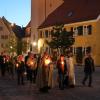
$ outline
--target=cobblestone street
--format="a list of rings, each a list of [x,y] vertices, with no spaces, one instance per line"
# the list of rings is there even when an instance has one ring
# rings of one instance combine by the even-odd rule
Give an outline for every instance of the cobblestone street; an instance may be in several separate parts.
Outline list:
[[[97,67],[95,72],[93,76],[93,87],[83,86],[82,86],[81,82],[83,78],[83,74],[84,75],[82,67],[77,67],[75,71],[76,75],[76,87],[74,88],[67,89],[61,90],[60,91],[58,87],[57,87],[53,89],[50,90],[49,93],[45,93],[45,94],[39,92],[35,85],[36,84],[29,84],[27,81],[26,84],[23,86],[18,86],[16,80],[17,79],[12,80],[7,78],[7,76],[3,78],[0,77],[0,100],[100,100],[100,68],[98,67]]]

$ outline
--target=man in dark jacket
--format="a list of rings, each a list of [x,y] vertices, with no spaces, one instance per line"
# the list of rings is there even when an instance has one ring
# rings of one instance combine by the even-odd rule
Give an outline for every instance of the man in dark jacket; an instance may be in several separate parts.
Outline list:
[[[84,61],[85,64],[84,69],[85,76],[82,82],[83,85],[85,85],[85,81],[89,78],[89,82],[88,86],[91,87],[92,83],[92,74],[95,70],[94,66],[94,62],[93,58],[92,58],[90,53],[88,53],[87,56]]]

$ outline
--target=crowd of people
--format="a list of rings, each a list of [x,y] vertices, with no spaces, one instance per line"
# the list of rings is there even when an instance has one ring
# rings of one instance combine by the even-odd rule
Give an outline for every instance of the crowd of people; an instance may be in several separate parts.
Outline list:
[[[46,52],[45,51],[43,55],[37,55],[30,52],[28,52],[27,56],[19,55],[15,57],[11,56],[5,55],[2,53],[1,52],[0,59],[0,67],[1,75],[3,78],[6,74],[8,75],[13,79],[15,75],[17,78],[17,84],[20,85],[24,85],[25,83],[25,81],[29,81],[31,85],[32,84],[35,83],[40,92],[42,92],[47,93],[49,89],[53,88],[53,87],[57,86],[62,90],[67,87],[72,88],[74,88],[76,84],[75,79],[75,68],[73,60],[73,56],[71,52],[68,52],[67,56],[65,56],[61,54],[56,61],[53,61],[53,57]],[[84,68],[85,76],[82,82],[83,85],[85,85],[87,79],[89,78],[89,81],[88,86],[91,87],[92,85],[92,74],[95,70],[94,66],[94,62],[93,58],[92,58],[90,53],[87,53],[87,55],[84,60]]]

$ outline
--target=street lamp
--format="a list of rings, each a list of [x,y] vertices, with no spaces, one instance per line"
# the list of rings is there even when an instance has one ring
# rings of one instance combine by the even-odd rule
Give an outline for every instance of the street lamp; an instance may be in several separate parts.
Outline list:
[[[37,46],[37,43],[35,42],[32,43],[33,46]]]

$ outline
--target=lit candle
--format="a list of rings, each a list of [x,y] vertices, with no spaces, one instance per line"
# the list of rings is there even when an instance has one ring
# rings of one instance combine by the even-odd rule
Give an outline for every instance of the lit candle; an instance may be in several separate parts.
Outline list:
[[[33,61],[32,62],[31,60],[30,65],[33,65]]]
[[[61,61],[61,67],[63,73],[64,71],[64,61]]]
[[[19,66],[18,62],[16,65],[17,69]]]
[[[61,61],[61,64],[64,65],[64,61]]]
[[[45,61],[45,65],[47,65],[51,62],[50,59],[46,59]]]

